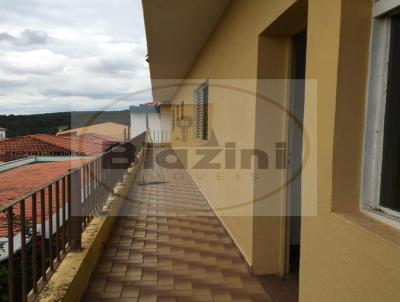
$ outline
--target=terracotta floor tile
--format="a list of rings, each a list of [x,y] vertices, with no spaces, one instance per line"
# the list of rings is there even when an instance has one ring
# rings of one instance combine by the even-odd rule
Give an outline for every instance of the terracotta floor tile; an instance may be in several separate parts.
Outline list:
[[[110,271],[115,272],[117,272],[124,273],[124,275],[127,269],[127,264],[122,264],[118,263],[117,265],[117,263],[112,266],[112,270]]]
[[[155,293],[140,293],[139,300],[139,302],[157,302],[157,294]]]
[[[142,268],[135,266],[137,265],[128,264],[126,272],[127,277],[128,276],[141,276],[142,274],[142,270],[143,272]]]
[[[174,280],[173,276],[160,276],[158,280],[158,284],[161,285],[172,285],[174,284]]]
[[[135,298],[139,297],[139,287],[132,287],[124,286],[122,291],[121,296],[123,298]]]
[[[144,271],[142,275],[142,280],[153,281],[158,279],[158,276],[157,272],[151,271]]]
[[[106,280],[93,280],[90,285],[89,289],[89,293],[102,293],[104,290],[106,284]]]
[[[175,280],[175,289],[178,290],[192,290],[192,284],[190,280],[185,280],[177,279],[179,280]]]
[[[120,292],[105,292],[101,294],[98,298],[99,300],[106,299],[116,298],[120,298]]]
[[[167,296],[158,296],[157,301],[158,302],[177,302],[177,301],[175,297]]]
[[[122,282],[118,282],[112,281],[114,282],[107,282],[105,289],[105,292],[115,292],[120,293],[122,289],[123,285]]]
[[[226,290],[213,290],[212,292],[213,300],[216,301],[231,301],[231,294]]]
[[[96,272],[110,272],[112,268],[113,263],[110,261],[102,261],[97,267]]]
[[[273,301],[260,284],[259,280],[249,274],[248,269],[238,250],[189,175],[186,170],[169,170],[155,166],[154,171],[145,169],[145,185],[134,184],[129,193],[129,197],[134,200],[126,203],[123,207],[113,229],[89,286],[87,295],[81,300],[85,301],[126,301],[157,302],[236,301],[240,302],[255,301]],[[161,179],[160,168],[164,175]]]

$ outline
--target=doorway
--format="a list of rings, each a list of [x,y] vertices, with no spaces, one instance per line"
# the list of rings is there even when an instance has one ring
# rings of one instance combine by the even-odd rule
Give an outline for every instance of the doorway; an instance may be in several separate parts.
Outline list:
[[[306,49],[307,41],[307,31],[305,29],[292,37],[291,62],[291,69],[290,73],[291,77],[289,107],[292,116],[289,120],[288,127],[288,161],[287,178],[289,182],[287,187],[286,228],[286,237],[285,274],[294,277],[298,276],[300,263],[300,247],[301,225],[301,176],[302,162],[303,140],[303,120],[304,112],[305,90]]]

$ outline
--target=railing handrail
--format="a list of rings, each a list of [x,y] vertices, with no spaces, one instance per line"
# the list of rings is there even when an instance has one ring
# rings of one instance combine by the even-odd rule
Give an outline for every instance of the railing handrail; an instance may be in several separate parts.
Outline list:
[[[70,169],[69,171],[62,175],[41,186],[34,190],[24,194],[4,204],[0,205],[0,212],[4,212],[8,208],[17,204],[23,200],[28,198],[38,193],[44,189],[70,175],[76,171],[88,165],[98,159],[114,151],[115,149],[120,147],[128,143],[130,143],[134,141],[137,137],[141,136],[144,132],[129,141],[128,141],[123,144],[120,144],[116,146],[111,149],[101,153],[100,154],[93,157],[92,158],[92,159],[81,166],[76,168]]]

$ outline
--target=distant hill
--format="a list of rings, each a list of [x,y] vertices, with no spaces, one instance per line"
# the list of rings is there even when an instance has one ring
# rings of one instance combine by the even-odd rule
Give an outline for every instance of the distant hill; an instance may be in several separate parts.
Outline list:
[[[56,134],[58,127],[78,128],[79,127],[106,122],[114,122],[129,125],[130,118],[129,114],[129,110],[124,110],[122,111],[107,111],[103,112],[99,111],[90,111],[68,112],[51,113],[27,115],[0,115],[0,127],[7,128],[7,138],[25,135],[36,134]]]

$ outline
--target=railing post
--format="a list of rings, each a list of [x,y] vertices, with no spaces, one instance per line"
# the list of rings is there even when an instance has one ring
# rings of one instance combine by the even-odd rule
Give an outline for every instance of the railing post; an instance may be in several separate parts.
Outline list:
[[[81,169],[78,169],[71,174],[71,187],[70,185],[71,190],[70,194],[71,198],[71,214],[70,218],[71,238],[70,243],[71,241],[71,251],[81,251],[81,244],[82,222],[82,188]]]
[[[8,295],[9,293],[8,300],[9,302],[15,301],[15,275],[14,252],[14,228],[13,230],[14,218],[13,208],[11,205],[7,210],[6,215],[7,213],[8,231],[8,288]]]

